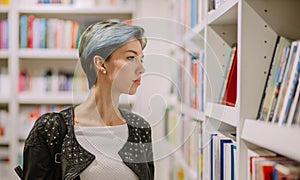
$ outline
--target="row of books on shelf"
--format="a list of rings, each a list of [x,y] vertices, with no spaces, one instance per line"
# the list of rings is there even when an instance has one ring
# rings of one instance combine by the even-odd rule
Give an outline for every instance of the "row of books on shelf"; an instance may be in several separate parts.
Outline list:
[[[38,0],[37,3],[40,4],[68,4],[72,5],[72,4],[76,5],[83,4],[95,5],[112,6],[118,6],[127,5],[129,4],[131,0]]]
[[[193,28],[201,21],[201,17],[200,17],[202,9],[201,4],[202,4],[200,0],[181,0],[180,2],[176,1],[173,2],[176,3],[180,3],[180,22],[184,22],[183,23],[187,29],[186,30]]]
[[[296,180],[300,179],[300,166],[299,162],[294,161],[285,157],[263,150],[250,150],[248,151],[249,171],[249,179],[252,180],[262,179],[267,180]]]
[[[37,3],[42,4],[73,4],[74,0],[38,0]]]
[[[20,48],[52,48],[67,49],[71,49],[78,48],[79,41],[82,31],[80,27],[78,22],[69,20],[65,20],[56,18],[38,18],[33,15],[21,15],[20,20]]]
[[[19,74],[19,85],[18,83],[19,92],[45,93],[50,93],[65,92],[84,93],[88,91],[88,87],[85,75],[82,73],[74,73],[69,71],[48,69],[48,70],[43,71],[39,71],[35,70],[36,71],[21,70]]]
[[[201,51],[197,53],[188,53],[184,54],[184,58],[180,60],[180,64],[178,76],[179,79],[178,84],[178,101],[181,102],[188,104],[192,108],[200,110],[202,113],[204,110],[204,82],[205,74],[203,65],[204,63],[204,51]]]
[[[8,44],[9,44],[8,42],[9,30],[8,26],[9,27],[8,19],[0,19],[0,49],[8,49]]]
[[[183,148],[183,156],[185,161],[189,168],[196,172],[198,171],[202,172],[202,167],[199,167],[199,169],[197,169],[197,164],[201,162],[202,162],[202,122],[191,119],[187,119],[189,120],[183,124],[183,129],[184,133],[186,133],[185,137],[187,137],[187,139],[184,143]],[[200,130],[196,132],[196,128]]]
[[[219,179],[220,180],[237,180],[238,163],[237,162],[237,148],[235,140],[220,133],[212,133],[210,136],[209,148],[210,154],[209,152],[210,162],[210,179],[213,180]]]
[[[167,140],[176,151],[179,151],[180,156],[183,159],[177,159],[178,157],[174,156],[179,165],[177,171],[173,169],[176,177],[180,179],[186,179],[185,177],[189,177],[192,175],[185,175],[184,171],[195,172],[191,174],[200,174],[200,177],[202,177],[202,157],[203,151],[202,144],[202,122],[192,119],[180,112],[178,112],[174,106],[170,105],[165,109],[164,124],[164,135]],[[181,172],[181,175],[178,174],[183,166],[185,170]],[[174,166],[174,164],[171,165]]]
[[[297,124],[300,125],[300,106],[299,101],[300,95],[300,72],[299,74],[300,66],[300,40],[294,41],[288,39],[280,35],[277,40],[276,46],[274,50],[272,61],[270,65],[267,81],[265,85],[264,91],[261,102],[257,119],[264,121],[269,122],[277,123],[281,125],[283,124],[289,126]]]
[[[182,124],[181,120],[180,122],[181,114],[177,112],[175,106],[170,105],[166,108],[164,116],[164,135],[167,139],[169,143],[175,147],[180,145],[182,137],[182,132],[179,125],[183,125]]]
[[[236,102],[237,92],[237,43],[235,43],[231,46],[227,62],[227,64],[224,70],[223,77],[223,82],[221,90],[219,94],[219,103],[228,106],[235,106]]]
[[[205,54],[203,50],[198,53],[193,55],[192,56],[192,74],[194,86],[194,91],[192,99],[193,105],[192,107],[196,109],[200,110],[200,112],[204,112],[204,81],[205,77],[204,62],[204,58]]]

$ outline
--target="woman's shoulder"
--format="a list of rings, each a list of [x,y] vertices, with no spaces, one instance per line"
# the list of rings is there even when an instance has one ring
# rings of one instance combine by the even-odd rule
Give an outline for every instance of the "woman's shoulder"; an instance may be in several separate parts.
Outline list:
[[[142,116],[127,109],[120,109],[120,111],[128,124],[134,126],[134,127],[147,128],[151,128],[151,127],[148,121],[145,120]]]
[[[29,133],[28,138],[27,136],[26,142],[31,144],[38,140],[38,139],[42,138],[48,142],[53,143],[52,141],[57,139],[59,136],[61,131],[62,125],[62,123],[66,123],[67,121],[64,116],[64,113],[70,112],[71,108],[70,110],[69,108],[65,110],[60,112],[52,112],[46,113],[42,115],[35,121],[34,125]]]
[[[60,120],[61,116],[60,114],[55,112],[50,112],[52,113],[46,113],[40,116],[36,121],[33,128],[36,128],[40,130],[42,129],[46,130],[47,129],[51,129],[53,126],[58,125],[58,121]]]
[[[58,113],[46,113],[42,115],[35,121],[35,122],[25,141],[26,144],[29,145],[39,144],[43,139],[49,139],[46,137],[53,137],[56,132],[56,128],[57,130],[59,125],[57,122],[59,118],[60,118]]]

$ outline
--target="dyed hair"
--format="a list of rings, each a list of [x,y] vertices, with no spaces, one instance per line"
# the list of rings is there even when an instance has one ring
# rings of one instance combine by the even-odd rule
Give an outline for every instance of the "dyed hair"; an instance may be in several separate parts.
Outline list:
[[[91,88],[96,82],[96,77],[97,77],[94,66],[93,59],[95,55],[101,56],[105,60],[109,60],[110,56],[113,52],[115,50],[122,45],[128,41],[135,38],[139,40],[143,50],[147,43],[147,39],[144,36],[144,29],[138,26],[115,22],[106,21],[102,21],[91,25],[85,30],[81,36],[79,46],[79,56],[82,67],[86,75],[88,80],[89,88]]]

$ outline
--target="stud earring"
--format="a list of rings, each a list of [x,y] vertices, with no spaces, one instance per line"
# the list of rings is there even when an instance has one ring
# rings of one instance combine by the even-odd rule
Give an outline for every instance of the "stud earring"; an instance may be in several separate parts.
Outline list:
[[[106,68],[101,67],[100,70],[103,74],[106,74],[107,73],[105,69]]]

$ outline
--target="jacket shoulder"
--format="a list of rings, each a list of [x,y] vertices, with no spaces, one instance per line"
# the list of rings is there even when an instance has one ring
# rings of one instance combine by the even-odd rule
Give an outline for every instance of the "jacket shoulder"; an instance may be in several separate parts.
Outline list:
[[[51,112],[53,113],[46,113],[42,115],[38,118],[34,124],[34,125],[30,132],[25,141],[25,145],[37,145],[43,143],[45,143],[49,145],[49,146],[53,146],[55,143],[56,145],[59,138],[61,129],[61,115],[58,113]]]
[[[126,120],[127,123],[132,126],[140,128],[151,128],[151,127],[148,121],[147,121],[141,116],[126,109],[120,109],[120,110],[122,114]]]

